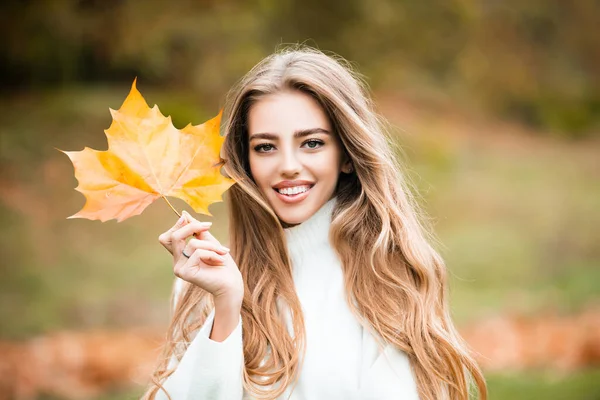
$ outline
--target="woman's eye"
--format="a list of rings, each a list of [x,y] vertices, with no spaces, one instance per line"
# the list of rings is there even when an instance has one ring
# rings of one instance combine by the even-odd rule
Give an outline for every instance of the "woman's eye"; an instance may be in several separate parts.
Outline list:
[[[274,147],[272,144],[270,144],[264,143],[266,144],[261,144],[254,147],[254,151],[261,153],[271,152]],[[314,140],[309,140],[303,143],[303,145],[307,145],[308,148],[312,149],[316,149],[325,144],[322,141],[313,139]]]
[[[318,148],[318,145],[323,145],[323,141],[322,143],[320,140],[309,140],[303,144],[309,145],[308,146],[310,149],[314,149]]]
[[[262,144],[255,147],[254,150],[258,152],[266,152],[269,150],[264,150],[265,147],[269,148],[274,147],[270,144]]]

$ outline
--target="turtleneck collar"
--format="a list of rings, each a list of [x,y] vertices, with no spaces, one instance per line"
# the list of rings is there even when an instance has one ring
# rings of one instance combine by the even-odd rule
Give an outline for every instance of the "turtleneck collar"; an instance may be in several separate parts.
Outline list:
[[[323,204],[310,218],[296,226],[284,229],[288,250],[292,256],[300,254],[307,251],[314,251],[316,245],[328,242],[330,224],[333,210],[337,200],[337,196],[335,196]]]

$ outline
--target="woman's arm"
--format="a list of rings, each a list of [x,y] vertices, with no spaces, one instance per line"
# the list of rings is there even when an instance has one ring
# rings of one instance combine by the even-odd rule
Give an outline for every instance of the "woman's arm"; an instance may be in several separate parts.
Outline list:
[[[188,347],[179,363],[173,355],[168,368],[176,367],[175,371],[162,384],[173,400],[212,399],[224,399],[229,400],[242,399],[243,393],[243,370],[244,366],[242,332],[242,322],[239,309],[228,304],[216,302],[206,320]],[[157,400],[169,399],[163,391],[159,390],[155,398]],[[178,298],[183,284],[176,284],[175,295],[175,304]],[[231,321],[236,321],[233,330],[227,327],[232,325]]]
[[[241,319],[241,304],[238,300],[224,299],[215,299],[214,302],[215,306],[214,311],[214,321],[212,329],[209,333],[210,339],[217,342],[222,342],[228,338],[234,330],[240,323]]]

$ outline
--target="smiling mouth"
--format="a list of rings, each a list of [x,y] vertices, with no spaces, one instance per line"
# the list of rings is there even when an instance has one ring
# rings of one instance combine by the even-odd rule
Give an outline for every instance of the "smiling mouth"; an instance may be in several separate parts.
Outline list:
[[[295,197],[302,194],[307,192],[313,188],[314,184],[310,185],[303,185],[301,190],[295,191],[297,190],[288,191],[287,188],[277,189],[278,188],[273,188],[276,192],[282,195],[284,195],[288,197]]]

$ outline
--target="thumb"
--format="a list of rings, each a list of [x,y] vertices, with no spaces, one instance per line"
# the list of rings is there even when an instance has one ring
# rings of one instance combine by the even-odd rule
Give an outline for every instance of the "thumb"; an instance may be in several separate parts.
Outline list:
[[[175,231],[177,230],[186,224],[187,221],[185,217],[182,212],[182,214],[175,224],[170,228],[170,231]]]
[[[197,220],[186,211],[184,209],[181,214],[182,218],[184,218],[184,221],[189,222],[193,222],[191,221]]]
[[[208,231],[204,231],[201,233],[202,237],[201,238],[208,241],[221,245],[221,243],[207,230]]]
[[[197,233],[193,235],[202,240],[206,240],[220,245],[220,243],[208,230],[204,230],[204,231]],[[190,222],[196,220],[195,218],[191,216],[186,210],[182,211],[182,216],[185,216],[188,222]]]

